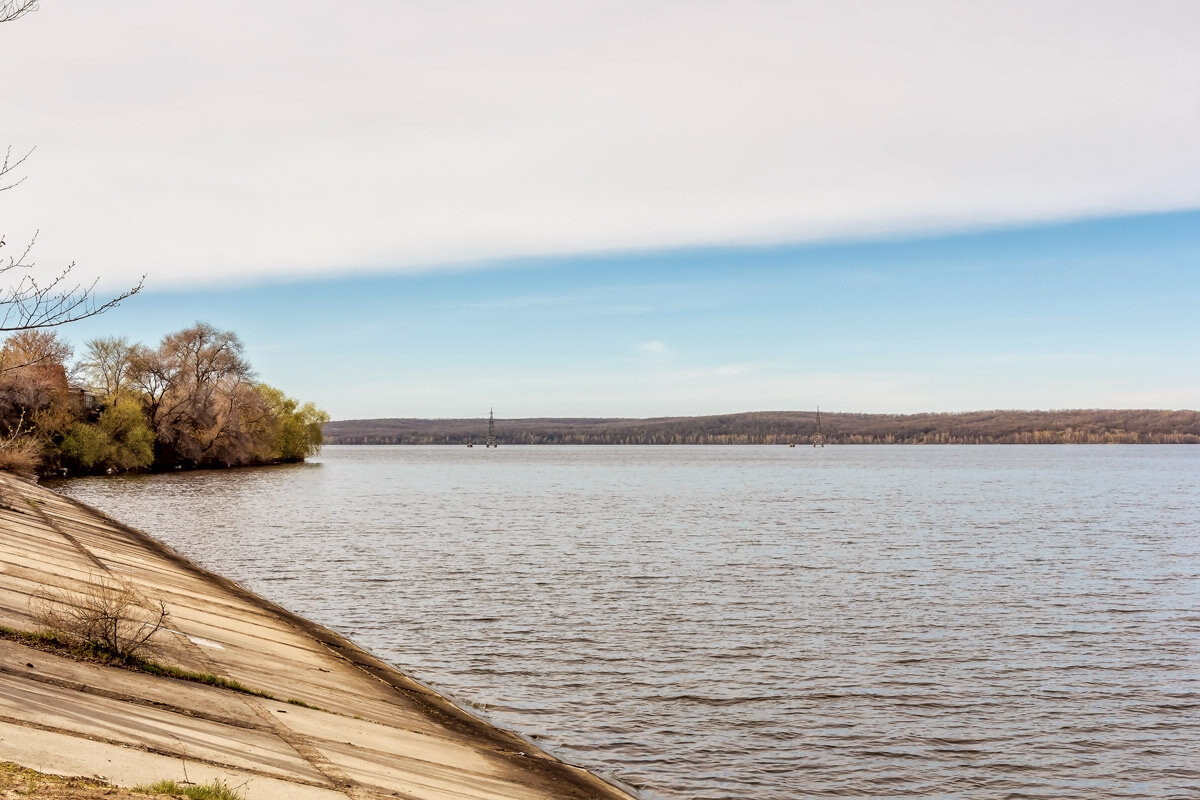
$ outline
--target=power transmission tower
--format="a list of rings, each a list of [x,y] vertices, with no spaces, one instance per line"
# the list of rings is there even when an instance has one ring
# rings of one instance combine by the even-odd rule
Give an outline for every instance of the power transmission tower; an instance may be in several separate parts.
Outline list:
[[[486,443],[486,448],[493,448],[498,447],[495,435],[494,410],[489,410],[489,422]]]

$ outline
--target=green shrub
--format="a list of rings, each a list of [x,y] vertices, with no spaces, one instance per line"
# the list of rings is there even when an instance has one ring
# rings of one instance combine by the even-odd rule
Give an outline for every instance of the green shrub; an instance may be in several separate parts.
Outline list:
[[[65,461],[72,468],[83,471],[91,471],[104,459],[108,449],[108,438],[96,426],[82,422],[71,425],[59,446]]]
[[[149,467],[153,461],[154,434],[150,429],[140,403],[135,397],[123,393],[115,398],[101,414],[96,425],[78,421],[68,429],[59,446],[67,466],[78,471],[88,472],[109,469],[122,471]]]

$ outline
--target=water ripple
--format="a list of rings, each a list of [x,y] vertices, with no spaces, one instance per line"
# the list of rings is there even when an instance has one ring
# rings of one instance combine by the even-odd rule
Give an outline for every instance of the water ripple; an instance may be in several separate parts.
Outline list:
[[[196,560],[353,637],[382,656],[567,758],[639,787],[647,800],[773,800],[826,797],[1019,798],[1146,798],[1200,796],[1200,456],[1196,447],[558,448],[327,448],[319,463],[285,468],[67,482],[65,491],[155,534]]]

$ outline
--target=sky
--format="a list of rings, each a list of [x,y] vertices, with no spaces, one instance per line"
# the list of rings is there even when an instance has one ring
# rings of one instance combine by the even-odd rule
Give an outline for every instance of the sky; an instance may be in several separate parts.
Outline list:
[[[113,292],[145,278],[145,290],[108,314],[61,329],[80,351],[89,337],[123,335],[149,344],[200,319],[238,333],[261,379],[328,410],[334,418],[418,417],[658,416],[798,409],[903,413],[1001,408],[1200,408],[1200,4],[1193,2],[933,2],[420,2],[92,3],[62,0],[0,27],[0,145],[30,156],[18,171],[23,183],[0,194],[0,230],[9,250],[37,233],[36,262],[48,272],[76,262],[75,274]]]

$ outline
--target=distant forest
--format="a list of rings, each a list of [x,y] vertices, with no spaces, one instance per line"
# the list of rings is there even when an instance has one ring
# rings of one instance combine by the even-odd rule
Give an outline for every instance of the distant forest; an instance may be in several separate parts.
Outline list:
[[[821,431],[827,444],[983,444],[1200,443],[1200,411],[1094,410],[1022,411],[999,410],[958,413],[882,414],[821,413]],[[817,413],[782,411],[691,417],[628,419],[557,418],[496,419],[496,436],[499,444],[809,444],[817,430]],[[485,419],[381,419],[335,421],[324,424],[324,439],[326,444],[484,444],[489,422]]]

